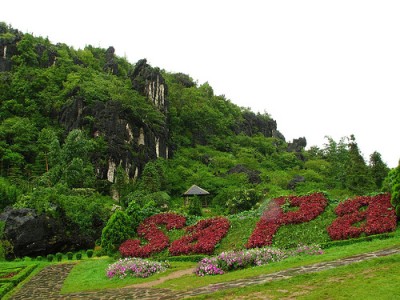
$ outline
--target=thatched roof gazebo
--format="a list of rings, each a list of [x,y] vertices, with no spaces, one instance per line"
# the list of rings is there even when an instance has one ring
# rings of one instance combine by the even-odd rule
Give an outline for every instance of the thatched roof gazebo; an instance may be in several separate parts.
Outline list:
[[[184,199],[184,203],[185,207],[188,203],[189,199],[189,197],[194,196],[206,196],[211,194],[207,191],[196,185],[192,185],[183,195]]]

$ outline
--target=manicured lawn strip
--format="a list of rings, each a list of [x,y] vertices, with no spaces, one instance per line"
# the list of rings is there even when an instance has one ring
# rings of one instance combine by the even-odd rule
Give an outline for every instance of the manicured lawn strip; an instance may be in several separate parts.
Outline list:
[[[399,291],[398,284],[400,277],[400,255],[396,254],[388,257],[383,257],[315,273],[299,275],[289,279],[275,281],[260,285],[231,289],[224,291],[216,292],[212,294],[193,297],[190,299],[231,299],[235,298],[246,299],[259,299],[259,296],[270,299],[364,299],[397,299]]]
[[[118,288],[131,285],[152,281],[176,271],[194,267],[197,264],[193,262],[172,262],[171,267],[165,272],[153,275],[147,278],[142,278],[128,277],[124,279],[114,278],[110,279],[106,277],[106,270],[109,264],[113,263],[117,260],[110,258],[103,258],[99,259],[95,259],[83,261],[77,264],[72,270],[64,282],[61,292],[63,294],[82,291],[101,290],[101,289]]]
[[[233,280],[251,277],[280,271],[285,269],[322,262],[343,258],[362,253],[370,252],[395,246],[400,246],[400,235],[393,238],[384,240],[376,240],[338,247],[334,247],[327,249],[323,255],[315,256],[306,256],[292,257],[282,261],[263,266],[229,272],[223,275],[199,277],[193,275],[167,281],[156,286],[160,288],[167,288],[175,290],[186,290],[204,286],[211,284],[231,281]]]
[[[12,290],[14,286],[14,284],[10,282],[6,283],[0,283],[0,299],[3,299],[3,295],[4,297],[8,292]]]

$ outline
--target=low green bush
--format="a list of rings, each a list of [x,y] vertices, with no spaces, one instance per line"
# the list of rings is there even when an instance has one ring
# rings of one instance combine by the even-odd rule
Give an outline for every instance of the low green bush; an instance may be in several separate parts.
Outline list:
[[[76,258],[77,260],[81,260],[82,258],[82,253],[78,252],[77,254],[76,252]]]
[[[56,258],[58,262],[62,261],[63,254],[59,252],[57,253],[56,254]]]
[[[43,257],[41,256],[37,256],[36,259],[36,261],[42,261]]]
[[[73,258],[73,253],[72,252],[68,252],[66,253],[67,257],[68,260],[72,260]]]
[[[52,262],[54,259],[54,255],[52,254],[48,254],[47,257],[47,261]]]
[[[94,251],[90,249],[86,251],[86,254],[88,258],[91,258],[93,256],[94,252]]]

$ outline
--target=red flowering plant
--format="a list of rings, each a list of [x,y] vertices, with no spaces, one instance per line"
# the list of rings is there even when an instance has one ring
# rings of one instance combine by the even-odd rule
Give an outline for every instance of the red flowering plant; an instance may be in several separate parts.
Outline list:
[[[250,248],[263,247],[272,244],[273,237],[281,225],[292,224],[297,224],[310,221],[315,218],[323,212],[328,203],[328,202],[324,194],[320,193],[313,193],[313,194],[302,196],[292,196],[276,198],[271,201],[258,222],[246,245],[246,248]],[[298,207],[298,209],[294,211],[290,210],[285,212],[282,207],[289,208]]]
[[[378,234],[393,231],[396,229],[396,214],[390,202],[391,196],[387,193],[374,196],[360,196],[353,199],[349,199],[339,204],[335,210],[336,214],[339,216],[327,229],[328,233],[332,240],[340,240],[359,237],[363,233],[367,235]]]
[[[196,225],[190,226],[185,229],[188,234],[177,240],[172,243],[169,249],[170,254],[172,255],[201,254],[212,254],[214,250],[216,245],[227,233],[229,229],[230,224],[227,218],[223,217],[218,217],[199,221]]]
[[[126,241],[120,245],[119,250],[123,257],[149,257],[151,254],[159,252],[169,246],[169,239],[159,227],[161,225],[165,225],[167,230],[176,229],[180,229],[184,227],[186,222],[186,218],[182,216],[172,213],[160,213],[152,216],[144,220],[139,226],[137,231],[139,236],[142,237],[148,241],[146,245],[141,245],[141,241],[137,239],[131,239]]]

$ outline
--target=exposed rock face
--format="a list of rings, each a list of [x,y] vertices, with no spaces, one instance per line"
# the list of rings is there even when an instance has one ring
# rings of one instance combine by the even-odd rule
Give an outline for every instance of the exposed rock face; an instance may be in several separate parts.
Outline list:
[[[108,71],[115,75],[118,75],[118,65],[115,61],[115,54],[114,56],[115,51],[114,47],[109,47],[106,52],[106,62],[103,68],[106,71]]]
[[[165,123],[166,125],[157,132],[146,130],[144,129],[144,137],[148,139],[148,143],[155,145],[156,157],[168,158],[169,156],[168,142],[169,136],[167,115],[169,107],[168,98],[168,87],[158,68],[152,68],[145,59],[138,61],[134,70],[130,76],[133,88],[148,99],[158,111],[163,114]]]
[[[11,58],[12,56],[17,54],[17,42],[22,38],[22,34],[17,30],[5,28],[4,29],[3,22],[0,26],[0,72],[9,71],[11,70],[12,63]]]
[[[77,128],[89,128],[94,137],[102,136],[109,146],[105,165],[103,160],[95,159],[97,176],[102,179],[106,179],[110,182],[114,182],[117,167],[122,166],[128,176],[134,178],[141,174],[146,163],[158,157],[168,158],[168,131],[167,126],[156,131],[152,128],[152,124],[147,124],[140,118],[134,115],[119,102],[111,100],[106,102],[95,101],[87,106],[83,98],[72,96],[73,101],[62,109],[59,120],[66,128],[67,132]],[[164,79],[159,72],[148,65],[145,60],[140,60],[131,76],[132,85],[153,104],[155,110],[159,110],[164,116],[166,122],[166,115],[168,110],[167,93],[167,87]]]
[[[19,209],[14,209],[8,208],[0,216],[0,220],[5,222],[5,237],[10,240],[14,247],[14,254],[18,257],[43,255],[50,253],[63,252],[76,249],[90,248],[94,246],[94,238],[90,237],[83,237],[75,233],[66,236],[66,229],[60,220],[49,217],[44,214],[38,215],[35,210],[27,208]]]
[[[241,132],[248,136],[252,136],[258,133],[262,134],[266,137],[272,137],[274,132],[277,130],[277,124],[275,120],[264,115],[258,114],[260,113],[256,114],[251,111],[244,111],[243,116],[244,120],[239,124],[238,123],[238,128],[237,133]]]
[[[261,183],[261,179],[260,176],[261,172],[260,171],[252,170],[248,168],[243,165],[239,164],[232,168],[228,171],[228,174],[239,173],[243,173],[247,175],[248,177],[249,183],[256,184],[257,184]]]
[[[155,106],[160,112],[166,113],[168,110],[167,95],[168,93],[167,86],[164,79],[158,69],[159,68],[153,68],[147,64],[147,59],[142,59],[137,62],[134,70],[130,76],[132,82],[133,88],[143,95],[147,97]]]
[[[290,143],[288,143],[288,152],[300,152],[307,146],[307,142],[305,137],[301,137],[297,139],[292,139],[294,140]]]
[[[290,152],[295,152],[296,155],[299,159],[304,161],[305,159],[305,158],[302,152],[306,146],[307,144],[306,138],[305,137],[301,137],[297,139],[293,139],[293,141],[292,143],[288,143],[288,146],[287,151]]]

